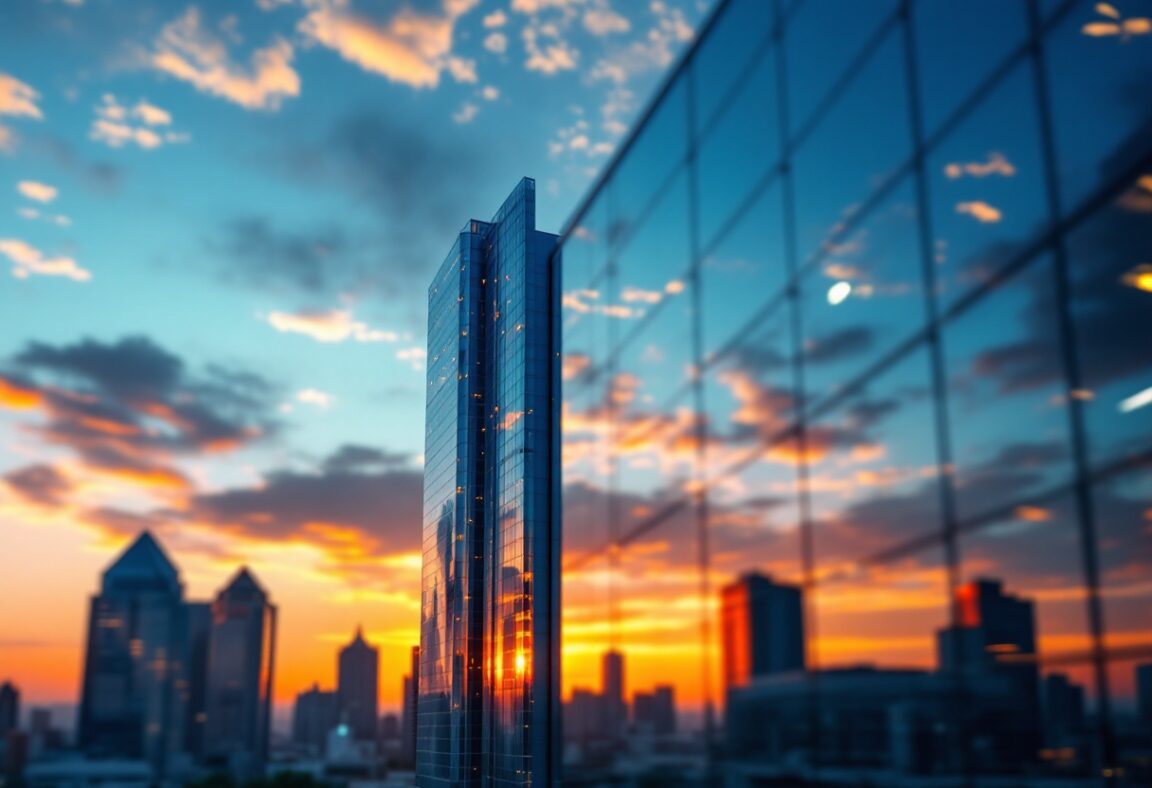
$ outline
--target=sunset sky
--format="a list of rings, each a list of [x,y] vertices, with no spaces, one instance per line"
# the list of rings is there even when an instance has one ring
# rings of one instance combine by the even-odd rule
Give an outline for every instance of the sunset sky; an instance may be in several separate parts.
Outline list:
[[[144,527],[151,528],[180,567],[189,598],[213,596],[242,562],[249,564],[281,609],[275,699],[283,704],[314,681],[334,683],[335,652],[360,622],[382,651],[382,702],[394,708],[417,630],[426,286],[457,230],[470,217],[486,218],[523,174],[538,180],[539,228],[558,231],[711,4],[705,0],[427,0],[355,4],[346,0],[239,0],[181,3],[110,0],[12,0],[0,13],[0,265],[0,477],[0,676],[19,684],[27,704],[76,702],[87,601],[112,557]]]

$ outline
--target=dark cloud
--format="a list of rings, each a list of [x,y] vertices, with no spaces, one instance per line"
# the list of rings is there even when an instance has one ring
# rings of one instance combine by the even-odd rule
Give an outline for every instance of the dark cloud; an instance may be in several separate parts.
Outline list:
[[[80,380],[118,398],[153,398],[166,395],[176,386],[184,372],[182,360],[144,337],[127,337],[114,344],[107,344],[86,338],[77,344],[57,347],[34,341],[15,357],[16,365],[27,370],[45,370],[57,373],[66,378]]]
[[[17,387],[45,416],[45,422],[31,428],[50,444],[72,448],[90,466],[121,472],[147,484],[187,489],[191,483],[168,460],[169,454],[201,454],[232,450],[276,433],[280,425],[271,415],[276,403],[274,387],[255,373],[212,365],[194,373],[180,358],[145,337],[127,337],[111,344],[88,338],[71,345],[55,346],[33,341],[0,369],[0,382]]]
[[[346,229],[324,227],[303,232],[274,227],[263,218],[247,217],[232,222],[210,246],[223,250],[236,281],[263,286],[260,277],[297,288],[302,296],[313,296],[312,287],[392,298],[413,293],[413,287],[441,262],[455,233],[478,209],[478,184],[487,182],[491,164],[472,147],[450,136],[430,134],[416,122],[389,112],[365,112],[340,118],[321,138],[289,144],[265,159],[278,174],[309,189],[344,190],[371,216],[370,230],[356,230],[351,218]]]
[[[874,345],[875,333],[873,328],[861,325],[848,327],[811,341],[805,351],[805,359],[812,363],[825,363],[843,360],[871,350]]]
[[[1152,220],[1131,196],[1135,188],[1120,195],[1068,238],[1068,251],[1073,315],[1085,385],[1095,389],[1147,369],[1149,361],[1147,337],[1152,333],[1152,300],[1147,293],[1121,283],[1125,274],[1147,259],[1147,251],[1152,245]],[[995,379],[1002,394],[1033,389],[1060,382],[1064,373],[1059,356],[1056,320],[1060,309],[1046,257],[1033,264],[1044,267],[1008,281],[1005,286],[1026,289],[1026,299],[1019,318],[1024,329],[1022,338],[993,346],[973,360],[973,373]]]
[[[353,444],[349,444],[341,447],[332,455],[325,460],[323,465],[324,471],[337,473],[357,470],[391,468],[405,465],[411,460],[410,455],[403,453],[396,453],[371,447]]]
[[[226,223],[218,235],[207,242],[208,251],[226,261],[221,276],[230,283],[267,290],[287,289],[323,296],[329,296],[354,287],[365,275],[363,262],[357,260],[357,250],[363,245],[351,242],[346,229],[334,226],[309,229],[285,228],[274,226],[271,220],[262,216],[248,216],[234,219]]]
[[[37,464],[21,468],[4,475],[3,479],[12,490],[29,502],[44,506],[53,507],[62,505],[73,485],[51,465]]]
[[[47,135],[37,137],[29,143],[32,150],[52,160],[54,164],[71,173],[92,190],[104,194],[113,193],[119,189],[127,173],[123,167],[107,162],[84,160],[69,142],[55,136]]]

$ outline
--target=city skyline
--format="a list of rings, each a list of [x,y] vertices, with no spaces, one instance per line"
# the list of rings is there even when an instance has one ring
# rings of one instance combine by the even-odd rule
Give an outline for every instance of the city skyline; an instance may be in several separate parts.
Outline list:
[[[138,754],[163,773],[178,740],[252,775],[260,771],[260,710],[298,698],[296,744],[280,743],[280,764],[323,753],[315,774],[376,776],[414,764],[416,784],[798,783],[1126,788],[1151,780],[1152,632],[1152,343],[1152,102],[1152,16],[1140,1],[558,0],[250,0],[205,0],[180,11],[104,0],[21,0],[12,18],[26,39],[71,44],[65,58],[13,36],[24,73],[0,60],[0,155],[14,160],[12,232],[0,221],[0,259],[12,264],[0,305],[23,329],[0,353],[0,527],[11,545],[0,570],[36,615],[0,610],[0,648],[15,655],[13,679],[31,708],[72,681],[76,648],[65,632],[94,555],[143,533],[94,598],[89,640],[112,655],[86,665],[80,744],[99,755],[137,738],[116,696],[152,715]],[[220,672],[204,679],[203,713],[235,728],[201,738],[148,671],[121,694],[103,692],[145,664],[178,672],[200,642]],[[59,719],[41,711],[6,747],[17,755],[60,750]],[[187,555],[188,594],[151,535]],[[117,622],[143,609],[142,636],[119,643]],[[53,71],[101,50],[101,65]],[[58,125],[89,103],[92,124]]]

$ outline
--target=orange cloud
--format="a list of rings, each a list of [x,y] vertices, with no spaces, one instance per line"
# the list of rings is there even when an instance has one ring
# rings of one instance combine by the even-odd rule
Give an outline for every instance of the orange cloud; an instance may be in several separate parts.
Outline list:
[[[454,30],[457,18],[475,6],[475,0],[448,0],[442,4],[441,13],[422,13],[410,8],[402,8],[384,24],[353,13],[347,0],[309,0],[310,11],[298,26],[300,32],[312,40],[336,52],[343,58],[367,71],[379,74],[393,81],[419,88],[438,86],[441,71],[447,68],[457,81],[476,82],[474,66],[459,58],[451,57]]]
[[[270,110],[278,108],[283,99],[298,96],[300,92],[300,78],[292,66],[293,48],[287,41],[277,38],[267,47],[255,51],[247,68],[231,62],[226,42],[201,25],[200,10],[191,5],[182,16],[165,26],[155,43],[155,50],[150,56],[150,65],[157,70],[192,85],[199,91],[223,98],[248,109]]]
[[[961,202],[956,205],[956,212],[962,214],[970,215],[981,223],[996,223],[1000,221],[1002,217],[1002,212],[997,208],[983,201],[970,201],[968,202]]]
[[[0,377],[0,405],[11,410],[27,410],[41,407],[44,403],[44,395],[36,389],[24,386],[7,379]]]
[[[397,342],[401,338],[396,332],[379,330],[371,328],[364,322],[356,320],[350,310],[338,309],[327,311],[305,311],[294,313],[274,311],[265,318],[269,325],[281,332],[302,334],[322,343],[336,343],[352,340],[358,342]]]

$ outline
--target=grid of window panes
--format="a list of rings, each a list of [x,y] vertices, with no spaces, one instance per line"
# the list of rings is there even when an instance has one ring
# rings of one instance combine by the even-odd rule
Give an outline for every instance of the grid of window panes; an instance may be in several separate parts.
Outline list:
[[[551,551],[553,520],[549,512],[554,474],[548,449],[552,422],[551,347],[549,258],[556,237],[535,230],[535,183],[524,178],[493,219],[491,231],[485,236],[488,364],[486,451],[487,581],[487,681],[490,709],[486,716],[485,748],[489,758],[484,784],[513,786],[547,781],[547,770],[552,761],[549,704],[551,677],[549,644],[554,636],[554,618],[548,580],[553,572]]]
[[[564,543],[563,610],[566,765],[586,782],[620,767],[635,773],[674,762],[678,777],[722,769],[735,785],[786,777],[851,782],[883,773],[891,785],[982,784],[1025,776],[1037,784],[1140,785],[1152,780],[1152,690],[1152,590],[1152,25],[1147,3],[1040,0],[733,0],[722,2],[564,234],[562,279]],[[723,675],[720,591],[751,572],[803,591],[804,634],[768,622],[769,639],[804,638],[805,665],[743,678]],[[654,736],[652,720],[631,717],[626,731],[605,718],[600,657],[611,649],[624,653],[629,698],[669,684],[676,694],[676,733]]]
[[[555,672],[550,644],[558,638],[553,585],[555,525],[551,510],[556,475],[550,449],[553,426],[551,256],[557,236],[535,231],[535,185],[523,178],[491,222],[472,221],[463,232],[430,287],[419,706],[417,718],[417,784],[422,785],[526,785],[546,778],[553,759],[552,701]]]
[[[484,613],[479,585],[483,582],[482,551],[482,466],[484,360],[483,347],[475,337],[481,336],[483,257],[480,223],[473,222],[459,237],[429,289],[429,337],[425,461],[420,671],[417,722],[417,772],[420,786],[459,785],[478,778],[481,766],[478,734],[482,723],[481,696],[482,677],[476,665],[482,649]]]

